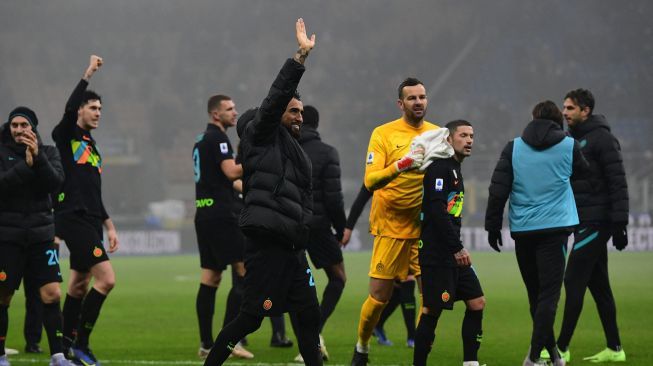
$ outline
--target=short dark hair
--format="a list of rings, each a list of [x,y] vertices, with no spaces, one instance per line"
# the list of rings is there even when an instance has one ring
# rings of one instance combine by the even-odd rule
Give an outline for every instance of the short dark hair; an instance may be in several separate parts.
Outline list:
[[[555,103],[549,100],[546,100],[535,105],[532,111],[532,115],[534,119],[542,119],[549,120],[553,121],[562,126],[563,120],[563,116],[560,110]]]
[[[317,129],[319,124],[319,113],[317,109],[313,106],[311,105],[306,105],[305,107],[304,105],[303,120],[303,125]]]
[[[215,95],[209,98],[207,105],[207,113],[210,114],[214,110],[219,108],[221,102],[223,101],[227,101],[232,100],[232,98],[228,96],[220,94],[219,95]]]
[[[297,91],[299,90],[294,90],[293,94],[293,98],[298,100],[301,101],[301,96],[299,92]]]
[[[398,98],[402,100],[403,92],[403,88],[409,86],[423,85],[423,83],[418,79],[413,77],[409,77],[402,81],[398,87]]]
[[[565,99],[569,98],[577,105],[582,109],[589,107],[590,113],[588,114],[592,114],[595,104],[595,100],[593,95],[590,91],[586,89],[579,88],[574,90],[570,91],[565,95]]]
[[[472,127],[472,124],[466,120],[458,119],[459,120],[454,120],[447,123],[446,123],[445,127],[449,130],[450,135],[456,132],[457,128],[461,126],[468,126]]]
[[[83,107],[91,101],[96,100],[102,103],[102,99],[101,96],[92,90],[85,90],[83,94],[81,103],[80,104],[79,108]]]

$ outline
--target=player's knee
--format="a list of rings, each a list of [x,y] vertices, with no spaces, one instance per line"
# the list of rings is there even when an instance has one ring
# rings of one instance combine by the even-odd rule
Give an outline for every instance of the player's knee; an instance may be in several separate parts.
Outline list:
[[[49,304],[59,302],[61,298],[61,291],[58,283],[54,282],[55,283],[49,283],[41,287],[40,292],[41,299],[44,304]]]
[[[481,297],[474,299],[468,301],[466,305],[467,305],[467,309],[473,311],[479,311],[484,309],[486,302],[485,296],[481,296]]]
[[[83,280],[81,281],[75,282],[71,282],[69,285],[68,290],[68,294],[73,297],[76,298],[83,298],[86,294],[90,280]]]
[[[114,276],[110,276],[110,277],[100,279],[96,279],[94,286],[98,291],[106,295],[107,294],[112,290],[115,286],[116,281]]]

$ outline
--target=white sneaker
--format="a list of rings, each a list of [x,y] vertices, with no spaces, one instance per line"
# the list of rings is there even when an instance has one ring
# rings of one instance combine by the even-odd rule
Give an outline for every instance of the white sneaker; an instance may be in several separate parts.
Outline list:
[[[319,337],[320,345],[320,349],[322,356],[323,361],[328,361],[329,359],[329,355],[325,345],[325,342],[323,337],[320,333]]]
[[[254,354],[247,350],[242,346],[240,342],[235,345],[235,346],[231,353],[231,356],[238,358],[248,359],[252,359],[254,358]]]
[[[198,353],[197,353],[199,358],[204,359],[207,357],[210,352],[210,348],[203,348],[201,344],[198,351]]]
[[[302,363],[303,365],[304,361],[304,360],[301,354],[298,354],[294,359],[293,361],[298,363]]]
[[[51,360],[50,361],[49,366],[76,366],[73,362],[66,359],[63,353],[58,353],[51,356]]]
[[[464,361],[463,364],[463,366],[488,366],[485,364],[480,365],[478,361]]]
[[[16,349],[9,348],[5,348],[5,354],[8,355],[14,355],[19,354],[19,351]]]

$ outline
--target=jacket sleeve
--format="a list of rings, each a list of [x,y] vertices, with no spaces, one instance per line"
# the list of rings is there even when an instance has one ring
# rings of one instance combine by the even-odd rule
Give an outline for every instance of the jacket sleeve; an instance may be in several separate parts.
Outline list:
[[[34,175],[34,170],[29,167],[24,160],[22,160],[7,170],[0,170],[0,189],[4,191],[5,190],[10,190],[21,185],[25,184],[33,179]]]
[[[287,59],[273,83],[266,97],[263,101],[254,119],[247,128],[252,131],[252,137],[255,143],[261,143],[268,140],[274,136],[274,132],[280,125],[282,116],[285,111],[288,104],[292,99],[301,78],[305,70],[304,66],[292,59]]]
[[[327,161],[323,169],[323,193],[325,209],[330,220],[336,232],[336,236],[338,240],[342,239],[346,221],[344,209],[344,202],[341,184],[341,173],[338,152],[333,148],[328,150]]]
[[[71,94],[66,104],[64,114],[61,121],[59,123],[54,129],[52,133],[52,137],[56,142],[60,136],[67,131],[72,131],[76,125],[77,119],[77,112],[82,101],[83,96],[88,86],[88,81],[81,79]]]
[[[485,230],[490,231],[502,230],[504,206],[509,197],[512,190],[513,176],[512,158],[513,144],[512,140],[504,147],[499,160],[492,174],[486,211],[485,224]]]
[[[359,192],[352,205],[348,216],[345,227],[349,229],[353,229],[362,213],[364,207],[371,197],[374,194],[367,189],[364,184],[361,187]]]
[[[603,169],[605,178],[607,181],[608,194],[611,202],[611,221],[616,224],[625,225],[628,223],[629,208],[629,199],[627,183],[619,141],[611,133],[606,133],[601,136],[601,141],[597,144],[600,150],[598,154],[598,163]]]
[[[59,153],[55,147],[49,146],[42,146],[40,151],[34,163],[34,167],[35,173],[40,184],[46,192],[54,192],[63,184],[64,178],[64,172]]]
[[[582,177],[590,173],[590,166],[583,154],[579,142],[576,140],[574,140],[573,153],[572,173],[572,177]]]

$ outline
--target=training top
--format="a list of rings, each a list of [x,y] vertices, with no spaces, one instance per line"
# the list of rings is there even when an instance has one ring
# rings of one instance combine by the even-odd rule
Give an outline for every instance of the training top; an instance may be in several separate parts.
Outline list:
[[[221,163],[225,160],[234,159],[234,153],[228,137],[219,127],[213,124],[208,124],[205,132],[197,136],[192,155],[194,166],[194,174],[196,197],[196,220],[211,218],[236,218],[234,204],[233,183],[224,173],[221,168]]]
[[[456,264],[453,254],[463,249],[460,237],[461,223],[461,218],[464,200],[464,184],[459,162],[452,157],[446,159],[436,160],[428,167],[425,173],[423,183],[422,222],[421,240],[419,247],[419,260],[421,266],[455,266]]]
[[[64,114],[62,119],[52,132],[52,137],[59,151],[65,175],[65,180],[61,189],[54,197],[55,214],[78,212],[105,220],[109,217],[103,204],[101,192],[102,159],[95,142],[89,131],[83,129],[77,125],[77,113],[89,82],[82,79],[77,85],[67,101]]]
[[[400,239],[417,239],[420,235],[420,225],[419,218],[422,196],[422,184],[423,172],[416,169],[401,173],[385,186],[374,191],[370,214],[370,234],[377,236],[382,236]],[[420,128],[411,127],[402,117],[394,121],[386,123],[374,129],[371,136],[367,152],[365,175],[366,186],[370,186],[368,177],[371,173],[385,169],[410,152],[410,146],[413,138],[427,131],[438,128],[439,127],[425,120]]]

